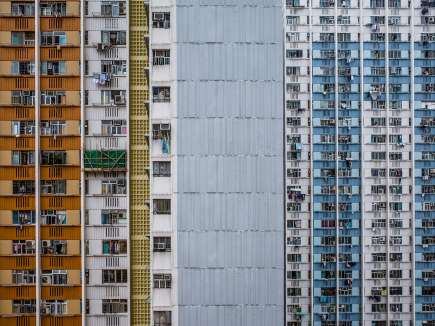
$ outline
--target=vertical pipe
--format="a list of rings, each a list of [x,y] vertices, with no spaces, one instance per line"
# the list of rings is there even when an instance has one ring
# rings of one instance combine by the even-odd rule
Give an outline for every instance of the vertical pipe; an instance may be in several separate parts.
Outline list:
[[[387,257],[386,258],[387,262],[386,271],[386,282],[387,296],[386,300],[387,306],[387,315],[386,317],[387,325],[389,325],[390,317],[390,294],[389,296],[390,278],[389,274],[390,268],[390,246],[389,242],[390,236],[390,210],[389,206],[390,202],[390,193],[389,189],[390,181],[389,171],[390,163],[389,155],[390,151],[390,144],[389,133],[390,135],[389,124],[390,97],[389,90],[390,85],[389,82],[389,1],[385,1],[385,46],[384,50],[385,54],[385,95],[386,101],[385,105],[386,111],[386,164],[385,168],[386,186],[386,250]]]
[[[80,216],[81,238],[81,322],[82,326],[86,326],[86,272],[85,265],[86,261],[85,242],[85,216],[86,212],[85,207],[85,184],[84,161],[85,139],[85,119],[86,119],[84,107],[85,95],[85,85],[84,81],[85,71],[84,35],[85,31],[84,2],[86,0],[81,0],[80,3],[80,90],[80,145],[80,165],[81,169],[80,176]]]
[[[34,156],[35,160],[35,233],[36,251],[35,264],[36,286],[35,290],[36,294],[35,296],[36,302],[36,326],[41,326],[41,315],[40,310],[41,302],[41,282],[40,278],[41,264],[41,257],[40,220],[40,135],[40,100],[41,96],[40,83],[40,13],[39,0],[35,0],[35,42],[34,46],[35,56],[35,63],[34,67],[35,75],[35,96],[34,100],[35,114],[35,130],[34,134],[35,142]]]
[[[410,71],[411,75],[410,86],[410,98],[411,120],[411,128],[410,133],[412,137],[411,146],[412,174],[410,175],[412,187],[411,197],[410,199],[412,204],[411,217],[411,222],[410,227],[412,231],[412,288],[411,297],[412,315],[411,317],[412,325],[416,325],[415,312],[416,299],[415,297],[416,293],[415,288],[416,288],[415,279],[416,271],[415,254],[415,240],[416,236],[415,223],[415,208],[416,210],[415,201],[415,138],[416,136],[414,131],[415,125],[415,89],[414,85],[415,81],[415,69],[414,71],[415,63],[415,48],[414,12],[415,12],[414,8],[415,2],[410,0],[410,15],[411,19],[410,23],[411,27],[410,62]]]
[[[340,231],[339,224],[339,189],[338,180],[339,182],[338,171],[339,168],[338,163],[338,145],[339,147],[338,138],[338,90],[339,82],[338,73],[339,75],[338,66],[338,21],[337,23],[338,15],[338,1],[334,1],[334,6],[334,65],[334,86],[335,126],[335,203],[336,207],[335,210],[335,214],[336,250],[336,279],[335,277],[336,285],[336,298],[335,307],[336,321],[336,325],[339,326],[339,272],[340,268],[339,255],[339,235]]]
[[[312,0],[309,3],[309,45],[310,55],[309,62],[310,70],[309,68],[310,75],[309,77],[311,86],[309,92],[309,99],[310,107],[308,108],[310,111],[309,115],[311,119],[310,130],[310,151],[311,155],[309,165],[310,163],[310,182],[311,188],[310,199],[311,203],[310,216],[311,223],[310,224],[310,249],[311,257],[314,257],[314,189],[314,163],[313,165],[314,155],[313,151],[314,147],[313,126],[314,122],[312,116],[313,118],[313,65],[314,61],[313,57],[313,42],[312,19]],[[311,289],[310,298],[311,324],[314,325],[314,259],[310,259],[311,263],[310,270],[311,268],[310,289]]]
[[[363,218],[365,214],[365,188],[364,175],[365,171],[364,152],[364,138],[365,134],[364,117],[364,40],[363,17],[364,19],[363,10],[363,4],[361,0],[359,3],[359,21],[360,25],[359,28],[360,32],[359,47],[359,56],[360,64],[359,62],[360,88],[360,106],[359,104],[360,112],[360,177],[360,185],[361,189],[360,194],[360,223],[359,221],[361,243],[360,254],[361,252],[360,271],[361,269],[360,278],[361,314],[361,324],[364,325],[365,317],[365,289],[364,285],[365,281],[365,258],[364,254],[365,244],[365,235],[364,231],[365,227],[364,223],[365,219]]]

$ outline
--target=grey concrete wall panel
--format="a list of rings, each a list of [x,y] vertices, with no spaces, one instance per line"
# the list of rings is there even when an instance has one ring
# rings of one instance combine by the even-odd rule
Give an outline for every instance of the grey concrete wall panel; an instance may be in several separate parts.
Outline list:
[[[177,0],[176,16],[177,44],[177,229],[178,319],[180,326],[266,326],[284,324],[284,263],[283,138],[283,43],[282,1],[248,0]]]

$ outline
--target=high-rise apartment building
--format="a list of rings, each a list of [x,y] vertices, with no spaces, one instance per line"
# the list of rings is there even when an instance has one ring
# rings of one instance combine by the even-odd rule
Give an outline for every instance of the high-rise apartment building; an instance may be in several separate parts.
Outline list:
[[[280,324],[284,321],[283,126],[283,7],[280,0],[261,2],[249,0],[231,2],[112,0],[55,0],[45,1],[0,1],[0,86],[0,322],[6,326],[48,326],[93,325],[99,326],[152,325],[250,325]]]
[[[287,0],[285,12],[285,54],[286,176],[286,318],[288,326],[307,325],[366,325],[377,326],[434,325],[435,321],[435,232],[434,139],[435,111],[435,35],[434,0]]]
[[[276,326],[435,326],[435,0],[213,0],[0,0],[0,322],[5,326],[173,326]]]
[[[82,290],[80,277],[82,265],[80,203],[80,138],[80,1],[1,1],[0,36],[1,40],[0,51],[0,197],[0,312],[2,325],[73,325],[80,323]]]
[[[226,325],[255,326],[283,324],[284,320],[284,306],[283,147],[283,49],[282,3],[277,0],[262,1],[248,0],[222,1],[218,0],[202,1],[195,0],[167,1],[150,0],[150,79],[151,159],[152,165],[151,188],[152,284],[151,305],[155,325],[202,325],[217,326]]]

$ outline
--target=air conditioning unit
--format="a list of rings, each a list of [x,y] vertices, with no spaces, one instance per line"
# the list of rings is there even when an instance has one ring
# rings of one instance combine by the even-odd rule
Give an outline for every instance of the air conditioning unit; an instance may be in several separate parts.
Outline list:
[[[160,126],[160,130],[163,131],[168,131],[172,128],[170,128],[170,124],[161,124]]]
[[[152,19],[155,21],[164,21],[164,13],[162,12],[156,12],[152,14]]]
[[[114,103],[119,105],[124,104],[125,104],[125,100],[124,96],[120,95],[116,95],[114,99]]]
[[[156,249],[161,250],[166,250],[166,245],[163,243],[159,243],[156,245]]]
[[[42,284],[50,284],[51,282],[51,277],[46,275],[44,276],[42,276],[41,279]]]

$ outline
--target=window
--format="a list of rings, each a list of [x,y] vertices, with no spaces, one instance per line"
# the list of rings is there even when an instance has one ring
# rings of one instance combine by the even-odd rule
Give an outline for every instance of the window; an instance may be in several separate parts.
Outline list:
[[[156,161],[154,162],[153,163],[153,176],[158,177],[170,177],[171,173],[171,167],[170,162],[160,161]]]
[[[34,224],[35,222],[35,213],[34,211],[26,210],[21,210],[17,211],[12,211],[12,217],[14,226],[15,225]]]
[[[11,73],[15,75],[33,75],[35,71],[35,67],[34,62],[24,61],[14,61],[12,62],[11,63]]]
[[[13,194],[19,194],[23,195],[30,194],[34,194],[35,188],[34,184],[34,180],[13,180]]]
[[[301,288],[287,288],[287,296],[294,297],[294,296],[299,297],[302,295],[302,291]]]
[[[124,75],[126,74],[127,70],[127,65],[126,60],[102,60],[101,63],[101,71],[103,74]]]
[[[154,237],[153,240],[153,251],[156,252],[170,252],[171,250],[171,238],[169,237]]]
[[[34,105],[35,101],[35,95],[34,91],[11,91],[11,103],[15,105],[26,105],[26,106],[30,105]]]
[[[170,101],[170,87],[154,87],[152,88],[153,92],[153,102],[156,103],[169,103]]]
[[[102,313],[111,313],[109,314],[118,313],[127,313],[128,309],[127,299],[103,299],[102,302]]]
[[[67,305],[66,301],[62,300],[42,300],[41,305],[41,314],[43,315],[47,314],[54,315],[61,315],[66,313],[67,309]]]
[[[170,50],[168,49],[154,49],[152,50],[153,54],[153,65],[169,65],[170,63]]]
[[[102,185],[102,189],[101,193],[104,195],[113,195],[126,194],[126,182],[124,178],[123,178],[118,179],[102,180],[101,187]]]
[[[101,121],[102,135],[106,135],[110,136],[115,135],[123,135],[127,134],[127,125],[126,120],[103,120]]]
[[[374,143],[385,143],[386,141],[386,135],[371,135],[371,142]]]
[[[374,313],[379,313],[386,312],[387,310],[387,305],[385,304],[372,304],[371,307],[371,311]]]
[[[66,180],[41,180],[41,185],[40,183],[41,189],[41,194],[66,194]]]
[[[41,222],[42,224],[51,225],[59,225],[66,224],[67,218],[67,216],[66,211],[48,210],[42,210],[41,213]]]
[[[172,278],[171,274],[154,274],[153,277],[153,287],[157,289],[170,289],[172,285]]]
[[[102,210],[101,213],[101,223],[105,225],[108,224],[125,224],[127,223],[126,212],[125,210]]]
[[[385,262],[386,260],[386,253],[373,253],[372,256],[372,261],[375,262]]]
[[[287,271],[287,279],[290,280],[297,280],[301,279],[301,273],[302,275],[301,271]]]
[[[287,25],[296,25],[300,24],[300,17],[298,16],[288,16],[286,17]]]
[[[35,8],[34,3],[16,2],[12,2],[11,5],[11,12],[12,16],[34,16],[35,14]]]
[[[329,25],[334,24],[335,21],[334,16],[320,16],[320,20],[319,21],[321,25]]]
[[[67,44],[66,33],[64,32],[51,31],[49,32],[41,32],[41,39],[40,41],[42,46],[61,45],[65,45]]]
[[[287,228],[290,229],[296,229],[301,228],[301,221],[299,220],[287,220]]]
[[[302,260],[302,255],[300,254],[287,254],[287,261],[288,263],[292,263],[301,262]]]
[[[402,261],[402,253],[390,253],[389,255],[389,259],[391,262],[395,262]]]
[[[102,243],[102,254],[126,254],[127,252],[127,241],[125,240],[103,240]]]
[[[112,104],[119,105],[125,105],[126,93],[126,91],[122,90],[104,90],[102,91],[101,92],[101,104],[106,105],[114,105]]]
[[[67,163],[67,155],[65,151],[41,151],[41,165],[63,165]]]
[[[13,240],[12,243],[12,250],[13,254],[21,255],[26,254],[35,254],[36,249],[36,245],[35,240]]]
[[[63,91],[41,91],[41,105],[58,105],[65,104],[66,97],[66,93]]]
[[[36,33],[28,31],[30,32],[11,32],[11,44],[14,45],[34,45],[35,41],[35,34]]]
[[[12,284],[20,284],[18,285],[25,284],[35,284],[36,280],[35,270],[12,270]]]
[[[51,17],[52,16],[57,17],[62,16],[66,16],[66,3],[64,2],[55,2],[51,3],[42,3],[40,4],[40,8],[41,16]]]
[[[170,326],[172,325],[171,318],[171,311],[153,311],[153,326]]]
[[[154,199],[153,202],[153,213],[156,214],[171,214],[171,203],[170,199]]]
[[[289,49],[287,50],[286,51],[286,57],[287,59],[302,58],[303,56],[303,50]]]
[[[403,293],[402,287],[390,287],[390,295],[402,295]]]
[[[126,32],[124,31],[102,31],[101,34],[101,39],[103,44],[108,45],[116,46],[119,45],[126,45]]]
[[[117,270],[102,270],[102,282],[103,284],[110,283],[127,283],[127,270],[125,269],[121,269]]]
[[[41,277],[41,282],[42,284],[61,285],[66,285],[68,282],[68,272],[65,270],[42,270]]]
[[[41,135],[62,135],[66,125],[65,121],[51,120],[42,120],[41,123],[40,129]]]
[[[31,135],[35,133],[35,122],[33,121],[13,121],[11,122],[12,126],[12,130],[11,131],[12,135]]]
[[[101,6],[101,15],[104,16],[114,17],[125,16],[126,14],[126,5],[125,1],[102,1]]]
[[[33,165],[34,163],[34,152],[32,151],[12,151],[12,157],[11,159],[12,165]]]
[[[36,310],[36,300],[13,300],[12,303],[12,312],[16,314],[35,314]]]
[[[389,155],[389,159],[392,160],[402,160],[402,152],[390,152]]]
[[[153,12],[152,15],[152,27],[155,28],[159,28],[166,29],[170,28],[170,13],[168,12]]]
[[[386,270],[372,270],[371,275],[372,278],[375,279],[385,279],[387,274]]]
[[[386,158],[386,153],[384,152],[371,152],[371,159],[374,160],[385,160]]]
[[[65,61],[42,61],[41,64],[41,74],[50,75],[64,75],[66,72],[66,66]]]
[[[390,278],[395,279],[401,279],[402,277],[402,270],[390,270],[389,274]]]
[[[402,304],[390,304],[390,311],[393,312],[402,312]]]
[[[43,254],[52,255],[66,255],[67,253],[67,241],[65,240],[43,240],[42,243],[42,252]]]
[[[287,171],[287,177],[292,178],[300,178],[301,176],[301,169],[296,169],[288,168]]]

